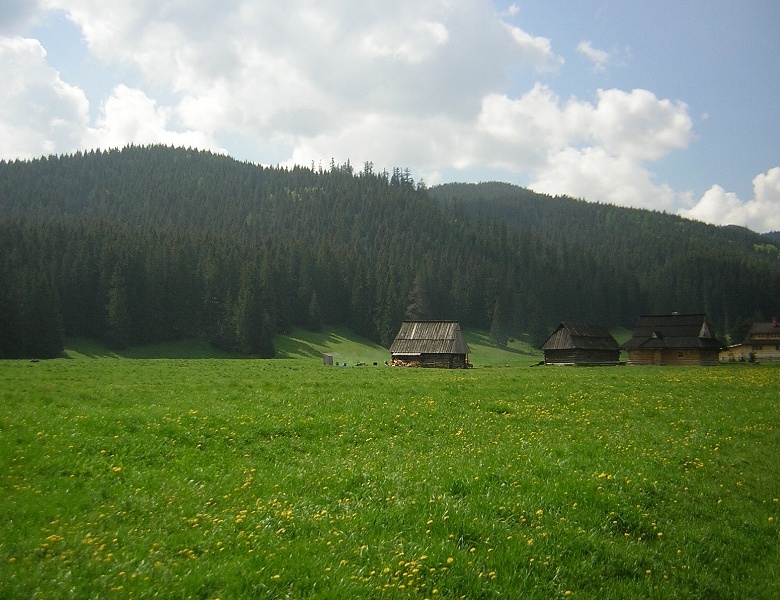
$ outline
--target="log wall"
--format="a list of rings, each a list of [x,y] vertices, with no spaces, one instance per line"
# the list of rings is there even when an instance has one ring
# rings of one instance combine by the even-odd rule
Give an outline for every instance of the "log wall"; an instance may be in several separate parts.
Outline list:
[[[605,366],[619,364],[619,351],[601,350],[563,349],[556,350],[544,350],[545,364],[556,365]]]
[[[637,349],[633,350],[628,349],[628,365],[689,366],[713,366],[719,364],[719,350],[683,349],[678,350],[674,349]]]

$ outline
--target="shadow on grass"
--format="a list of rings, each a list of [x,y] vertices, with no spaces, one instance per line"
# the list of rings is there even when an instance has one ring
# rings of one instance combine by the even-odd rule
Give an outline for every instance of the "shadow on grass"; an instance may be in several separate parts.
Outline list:
[[[348,357],[352,360],[378,361],[377,352],[383,357],[387,350],[371,341],[353,334],[349,330],[340,328],[328,328],[319,332],[313,332],[295,328],[287,334],[276,336],[274,340],[277,358],[321,358],[323,353],[331,353],[337,356]]]
[[[206,342],[201,340],[182,340],[173,342],[140,346],[132,346],[124,350],[115,351],[110,349],[101,342],[84,338],[71,338],[66,341],[66,347],[60,357],[68,359],[86,358],[99,359],[118,359],[122,358],[137,359],[166,359],[249,358],[240,355],[215,349]]]
[[[297,330],[291,334],[286,336],[278,336],[275,342],[277,358],[320,358],[327,349],[345,340],[333,332],[310,332],[303,330]]]
[[[505,345],[500,345],[491,341],[488,334],[475,332],[467,332],[465,335],[467,343],[471,343],[478,345],[495,348],[505,352],[527,356],[533,356],[537,354],[534,351],[524,350],[520,348],[514,348],[507,344]]]

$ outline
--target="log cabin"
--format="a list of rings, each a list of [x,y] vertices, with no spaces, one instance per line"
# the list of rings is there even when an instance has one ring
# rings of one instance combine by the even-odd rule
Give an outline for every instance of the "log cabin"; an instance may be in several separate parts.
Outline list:
[[[562,322],[541,347],[544,354],[544,362],[548,365],[587,365],[596,366],[617,365],[620,361],[620,346],[605,326],[588,323],[580,323]]]
[[[710,323],[705,314],[694,314],[686,315],[672,314],[670,315],[640,316],[637,320],[632,337],[622,347],[628,352],[628,365],[693,365],[710,366],[719,364],[719,352],[726,346],[714,337]]]
[[[457,321],[404,321],[390,348],[392,366],[404,366],[450,368],[466,368],[471,366],[468,360],[469,349]]]

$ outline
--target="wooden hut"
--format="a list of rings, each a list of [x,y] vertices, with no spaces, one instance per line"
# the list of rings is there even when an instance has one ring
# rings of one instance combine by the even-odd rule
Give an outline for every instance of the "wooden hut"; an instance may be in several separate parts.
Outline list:
[[[465,368],[470,366],[467,356],[469,349],[464,339],[458,321],[404,321],[390,349],[393,366],[433,367],[442,368]]]
[[[628,352],[628,365],[717,365],[719,361],[719,352],[726,346],[714,337],[711,326],[705,314],[682,315],[672,314],[670,315],[642,316],[637,319],[632,338],[622,346]]]
[[[544,353],[544,363],[550,365],[618,365],[620,360],[620,350],[619,345],[605,326],[597,324],[562,322],[541,347]]]

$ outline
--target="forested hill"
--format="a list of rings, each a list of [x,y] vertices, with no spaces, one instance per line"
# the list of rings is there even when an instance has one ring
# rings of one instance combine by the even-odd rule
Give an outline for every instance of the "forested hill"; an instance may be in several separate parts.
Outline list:
[[[685,258],[694,250],[738,255],[749,259],[756,253],[755,246],[777,242],[780,231],[762,235],[742,227],[734,226],[719,227],[660,212],[589,202],[565,196],[549,196],[511,184],[500,182],[487,182],[478,184],[455,183],[438,186],[430,190],[430,194],[447,206],[458,206],[472,216],[482,215],[491,218],[496,218],[539,233],[547,240],[557,243],[565,241],[597,250],[607,244],[633,263],[631,268],[643,266],[641,255],[654,262],[666,262],[674,256]]]
[[[448,209],[460,211],[472,218],[496,219],[525,231],[532,231],[548,242],[594,255],[600,263],[611,260],[617,270],[630,273],[635,277],[647,311],[658,313],[676,311],[681,313],[706,312],[717,325],[720,334],[740,340],[749,321],[768,318],[780,312],[778,231],[762,235],[741,227],[732,226],[718,227],[664,213],[588,202],[563,196],[552,197],[506,183],[490,182],[478,184],[447,184],[433,188],[428,192]]]
[[[83,336],[106,340],[115,347],[195,337],[207,338],[215,346],[257,356],[273,356],[273,335],[294,325],[315,329],[331,324],[346,324],[358,333],[388,346],[403,318],[456,318],[465,326],[491,330],[496,341],[528,331],[537,343],[561,320],[579,320],[631,327],[637,315],[655,311],[708,311],[718,332],[739,336],[744,323],[759,313],[774,314],[780,289],[780,264],[769,240],[748,232],[698,225],[669,216],[537,196],[519,188],[492,185],[501,193],[483,194],[484,187],[441,186],[431,192],[415,184],[408,172],[375,173],[369,164],[356,173],[348,163],[323,170],[260,167],[210,153],[156,146],[0,163],[0,357],[55,356],[62,350],[63,336]]]

